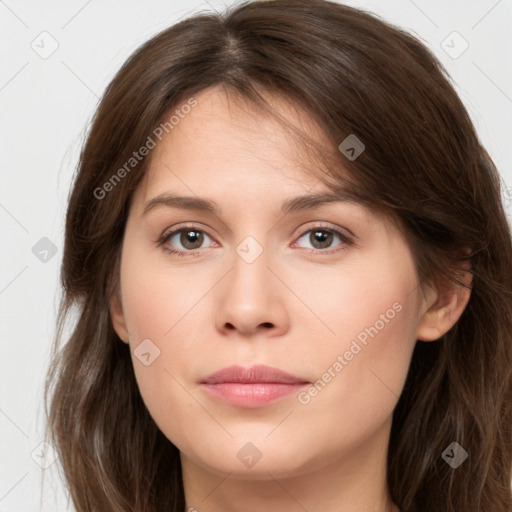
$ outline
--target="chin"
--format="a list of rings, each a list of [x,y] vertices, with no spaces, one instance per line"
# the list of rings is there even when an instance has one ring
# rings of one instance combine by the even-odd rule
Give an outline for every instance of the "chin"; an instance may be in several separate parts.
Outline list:
[[[319,454],[308,454],[300,447],[281,442],[265,444],[265,441],[250,443],[246,435],[242,441],[232,440],[225,444],[210,445],[208,450],[197,451],[197,447],[191,452],[182,451],[182,456],[185,455],[207,471],[223,476],[230,473],[230,478],[245,480],[271,480],[275,478],[286,478],[308,473],[323,466],[328,463],[327,458]]]

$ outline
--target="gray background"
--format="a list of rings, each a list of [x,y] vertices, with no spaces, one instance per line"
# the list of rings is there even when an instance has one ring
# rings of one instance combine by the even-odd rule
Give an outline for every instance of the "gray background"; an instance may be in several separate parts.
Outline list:
[[[160,0],[119,2],[91,0],[34,2],[0,1],[1,65],[0,69],[1,151],[0,225],[2,236],[2,264],[0,268],[0,333],[1,339],[0,376],[0,512],[67,510],[64,490],[49,447],[43,455],[42,437],[43,429],[42,389],[54,328],[66,198],[88,122],[105,87],[128,56],[142,43],[162,29],[193,12],[223,8],[224,2],[208,1]],[[512,79],[511,52],[512,0],[433,0],[390,0],[383,2],[361,0],[344,2],[371,11],[419,36],[439,57],[454,80],[457,90],[468,109],[483,142],[500,170],[504,185],[502,196],[510,218],[512,211],[512,120]],[[40,484],[44,472],[45,486]]]

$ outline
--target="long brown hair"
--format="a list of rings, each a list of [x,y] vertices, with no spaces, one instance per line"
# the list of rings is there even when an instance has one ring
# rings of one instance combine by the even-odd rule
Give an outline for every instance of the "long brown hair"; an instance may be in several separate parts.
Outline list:
[[[438,341],[416,344],[406,383],[394,412],[388,456],[388,484],[392,500],[405,512],[510,512],[512,467],[512,238],[501,200],[499,175],[440,62],[416,38],[369,13],[325,0],[271,0],[240,3],[221,14],[200,14],[177,23],[149,40],[128,59],[108,86],[94,116],[77,169],[67,211],[61,278],[64,289],[45,392],[49,441],[58,452],[73,503],[78,511],[184,511],[185,503],[178,449],[163,435],[150,416],[139,393],[127,344],[120,342],[112,326],[108,307],[119,280],[119,257],[131,196],[146,171],[151,156],[130,162],[134,151],[156,140],[155,129],[167,121],[166,131],[172,129],[169,119],[176,108],[193,103],[195,94],[215,85],[278,116],[262,91],[280,95],[304,109],[325,132],[333,147],[303,144],[328,170],[317,175],[334,189],[344,181],[348,170],[352,188],[372,206],[397,219],[412,252],[421,284],[440,283],[443,278],[458,283],[457,270],[468,260],[473,278],[471,298],[458,322]],[[468,453],[468,459],[456,470],[446,463],[441,454],[455,441]],[[355,135],[366,147],[356,160],[348,158],[337,146],[350,135]],[[76,312],[66,344],[62,345],[64,323]]]

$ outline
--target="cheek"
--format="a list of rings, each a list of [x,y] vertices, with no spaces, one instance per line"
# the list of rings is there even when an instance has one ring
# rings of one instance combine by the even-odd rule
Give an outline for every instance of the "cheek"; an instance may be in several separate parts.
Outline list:
[[[190,343],[190,323],[195,312],[193,308],[198,299],[204,295],[204,284],[191,278],[190,274],[176,269],[147,264],[134,248],[127,247],[129,251],[122,261],[121,274],[123,308],[129,334],[129,342],[136,380],[142,397],[152,417],[159,425],[170,423],[162,420],[172,410],[173,422],[178,420],[183,412],[194,406],[193,399],[181,388],[182,376],[177,374],[176,368],[187,367],[186,362],[197,353],[197,349]]]
[[[310,293],[308,297],[318,312],[322,310],[322,320],[332,331],[318,338],[309,363],[316,371],[317,379],[299,401],[311,415],[323,415],[327,423],[351,426],[338,434],[342,437],[368,435],[391,414],[402,391],[415,342],[415,329],[417,318],[416,277],[406,257],[402,256],[400,260],[404,266],[402,270],[397,268],[392,259],[374,259],[366,266],[341,274],[331,273],[324,295]]]
[[[389,253],[372,255],[351,263],[343,264],[335,268],[326,266],[306,269],[296,275],[290,273],[287,277],[288,281],[293,283],[293,291],[303,304],[298,307],[290,302],[290,314],[294,315],[295,321],[305,322],[309,332],[319,333],[315,340],[315,348],[327,351],[349,349],[351,341],[357,338],[361,343],[370,345],[370,339],[381,343],[373,343],[375,351],[404,339],[402,330],[406,325],[413,326],[415,318],[415,301],[416,278],[412,266],[412,261],[402,254],[395,256]],[[401,262],[399,267],[395,261]]]
[[[176,321],[175,317],[182,311],[182,303],[176,297],[176,282],[170,288],[164,277],[158,279],[154,276],[147,273],[139,273],[138,276],[134,274],[130,280],[130,284],[126,284],[123,288],[123,303],[125,315],[129,328],[130,342],[135,344],[144,338],[154,339],[156,343],[164,337],[165,333],[170,330]]]
[[[193,307],[208,289],[204,281],[197,278],[197,271],[193,270],[193,265],[172,267],[161,254],[153,258],[149,257],[132,244],[126,248],[127,253],[122,262],[121,271],[123,306],[131,343],[135,344],[146,338],[154,339],[155,343],[160,344],[171,337],[172,333],[188,315],[194,315]]]

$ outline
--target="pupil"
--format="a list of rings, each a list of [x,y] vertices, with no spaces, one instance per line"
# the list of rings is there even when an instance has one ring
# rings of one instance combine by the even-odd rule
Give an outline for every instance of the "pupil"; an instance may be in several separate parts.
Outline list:
[[[324,248],[328,246],[329,246],[332,241],[333,234],[327,231],[314,231],[316,232],[312,233],[315,238],[313,242],[314,246],[317,242],[316,238],[320,239],[320,243],[321,247],[319,248]]]
[[[202,242],[202,235],[198,231],[192,230],[188,230],[190,231],[182,232],[181,241],[184,247],[191,249],[197,248],[194,246],[197,242],[199,240],[198,246],[200,246]]]

